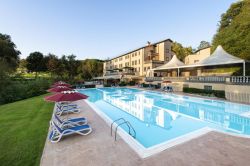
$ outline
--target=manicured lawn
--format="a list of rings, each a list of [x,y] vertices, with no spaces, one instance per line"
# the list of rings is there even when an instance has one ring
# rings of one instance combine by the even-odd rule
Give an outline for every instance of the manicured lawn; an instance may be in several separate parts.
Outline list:
[[[31,166],[40,164],[40,160],[47,135],[47,132],[49,127],[49,123],[52,113],[53,103],[44,102],[43,98],[45,95],[35,97],[20,101],[0,106],[0,166],[6,165],[7,166],[14,165]]]

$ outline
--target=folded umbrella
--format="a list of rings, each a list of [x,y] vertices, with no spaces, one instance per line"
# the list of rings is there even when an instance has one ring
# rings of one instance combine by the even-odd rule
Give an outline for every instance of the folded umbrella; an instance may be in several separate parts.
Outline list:
[[[58,92],[67,91],[74,90],[66,86],[57,86],[52,88],[51,88],[46,91],[51,92]]]

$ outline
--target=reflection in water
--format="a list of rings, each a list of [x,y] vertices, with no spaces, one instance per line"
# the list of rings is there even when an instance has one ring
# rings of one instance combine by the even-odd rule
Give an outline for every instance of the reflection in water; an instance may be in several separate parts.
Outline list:
[[[146,124],[146,126],[156,125],[165,129],[171,129],[172,125],[179,117],[183,116],[196,119],[201,120],[208,124],[209,127],[225,130],[229,130],[233,132],[242,133],[250,135],[250,106],[248,105],[237,104],[228,102],[217,101],[211,100],[206,100],[199,98],[195,98],[184,96],[170,95],[172,94],[164,95],[159,93],[140,91],[141,90],[123,88],[119,89],[111,88],[103,88],[95,91],[95,95],[90,95],[90,102],[96,102],[102,100],[115,106],[135,117]],[[88,94],[88,90],[86,90],[82,93]]]

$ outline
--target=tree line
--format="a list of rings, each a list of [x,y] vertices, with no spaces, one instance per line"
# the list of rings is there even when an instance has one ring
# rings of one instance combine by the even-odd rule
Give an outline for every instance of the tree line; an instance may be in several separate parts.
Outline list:
[[[40,52],[33,52],[24,60],[20,63],[20,67],[24,68],[26,67],[29,73],[30,72],[35,72],[37,77],[37,72],[48,72],[50,73],[52,78],[57,77],[61,79],[67,79],[71,80],[78,79],[90,80],[94,77],[103,75],[102,74],[103,66],[103,61],[101,60],[95,59],[77,60],[75,55],[64,55],[60,58],[57,56],[53,54],[44,55]]]

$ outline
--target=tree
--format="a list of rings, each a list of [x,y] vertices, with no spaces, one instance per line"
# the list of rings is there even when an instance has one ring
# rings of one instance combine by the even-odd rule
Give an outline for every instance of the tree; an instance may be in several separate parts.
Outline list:
[[[180,43],[176,42],[173,42],[172,46],[171,50],[172,48],[172,50],[181,61],[184,61],[185,57],[190,54],[192,54],[192,49],[193,51],[192,47],[183,47]]]
[[[15,71],[18,66],[19,60],[20,51],[19,51],[16,49],[16,45],[12,42],[11,37],[9,35],[3,34],[0,33],[0,71],[11,72]]]
[[[19,70],[23,73],[27,71],[27,61],[25,59],[21,59],[19,65]]]
[[[36,72],[36,79],[37,77],[37,73],[43,71],[44,71],[45,67],[44,69],[45,64],[44,61],[44,57],[42,53],[38,52],[32,52],[34,53],[30,53],[30,54],[26,59],[27,63],[27,67],[28,71],[32,72]]]
[[[73,80],[78,74],[78,69],[80,65],[80,61],[78,60],[76,60],[76,56],[72,54],[68,56],[64,55],[61,57],[60,61],[62,64],[61,68],[62,67],[64,71],[64,75],[70,80]]]
[[[103,73],[103,61],[102,61],[95,59],[87,59],[81,62],[80,72],[81,70],[81,75],[83,79],[88,80],[92,79],[94,77],[101,76]]]
[[[201,41],[199,46],[196,48],[199,50],[205,48],[210,47],[210,43],[206,41]]]
[[[229,9],[225,13],[221,15],[221,19],[217,32],[214,36],[212,43],[212,50],[216,50],[215,49],[218,45],[222,45],[225,50],[231,54],[247,60],[250,60],[250,0],[243,0],[232,4]]]
[[[52,54],[48,54],[44,59],[47,59],[44,61],[47,61],[46,65],[47,69],[51,74],[51,77],[53,77],[53,75],[56,75],[61,77],[62,79],[63,73],[63,69],[61,67],[62,65],[60,61],[56,55]]]

